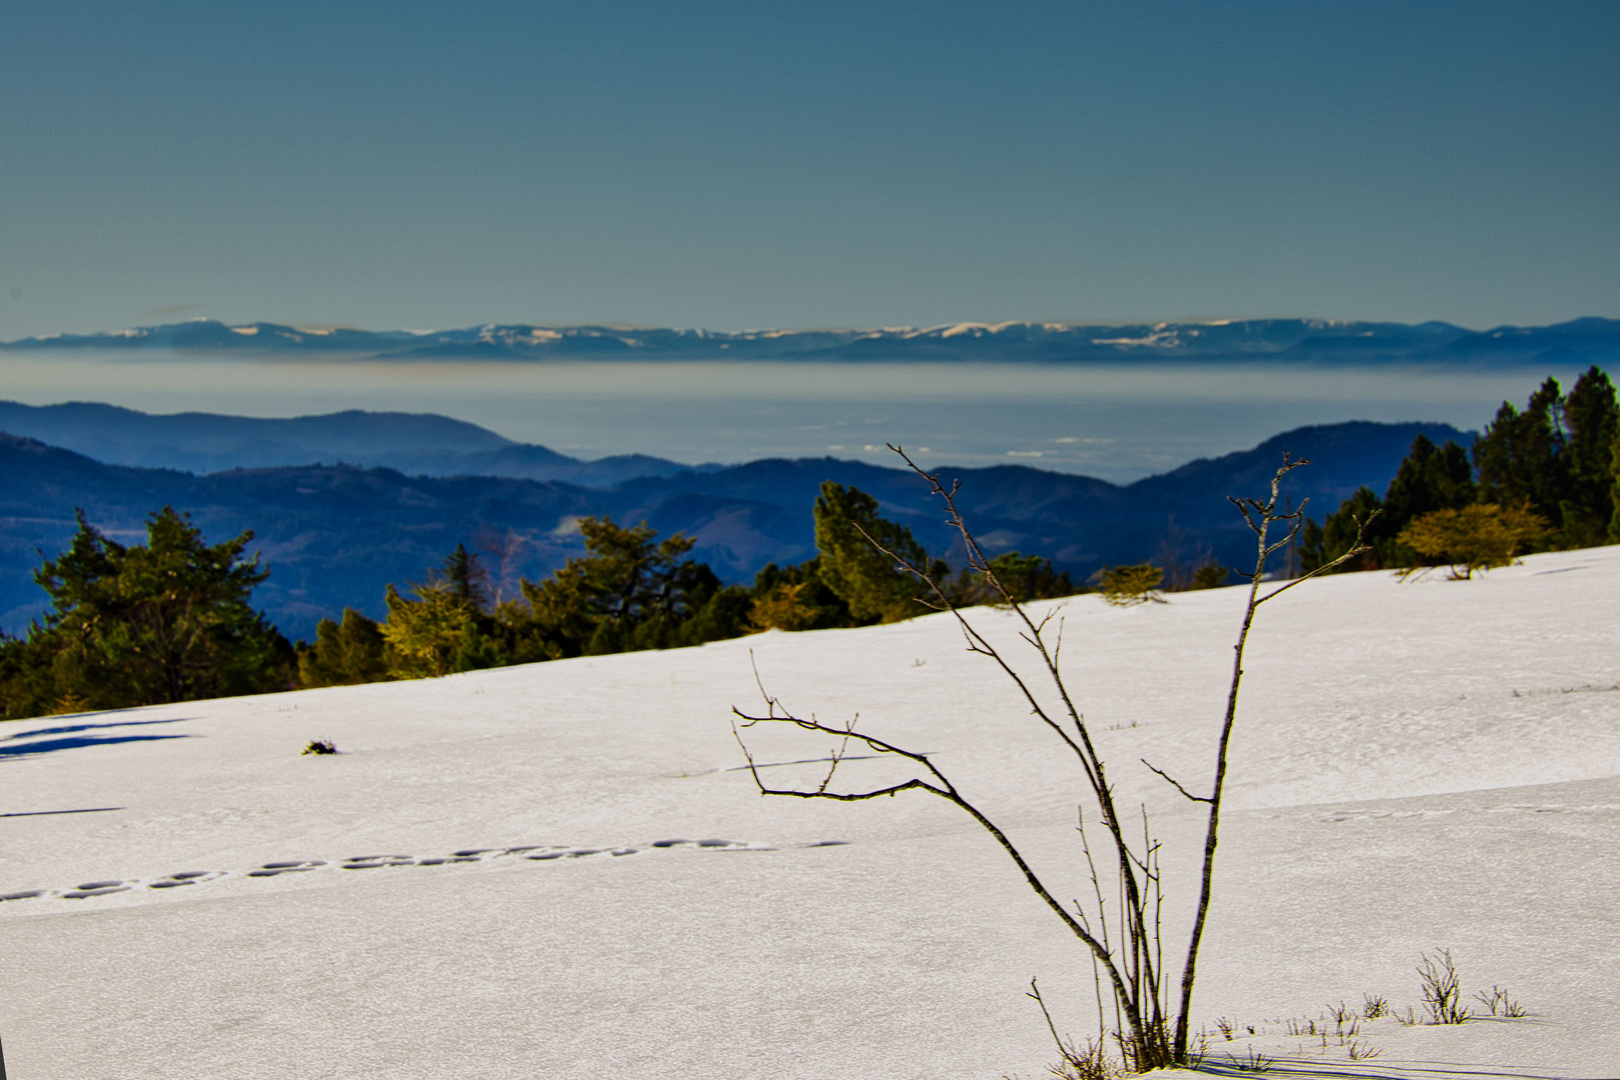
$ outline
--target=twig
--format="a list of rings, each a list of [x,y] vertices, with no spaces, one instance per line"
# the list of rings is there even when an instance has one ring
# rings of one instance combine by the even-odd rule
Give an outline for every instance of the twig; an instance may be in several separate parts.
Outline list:
[[[1145,766],[1171,784],[1183,795],[1191,801],[1208,803],[1212,802],[1212,798],[1193,795],[1189,792],[1177,781],[1162,770],[1154,766],[1145,759],[1139,759]]]

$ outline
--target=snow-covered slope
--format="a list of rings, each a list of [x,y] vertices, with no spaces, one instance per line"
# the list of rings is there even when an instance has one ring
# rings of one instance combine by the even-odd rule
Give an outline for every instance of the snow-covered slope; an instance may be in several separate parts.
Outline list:
[[[401,683],[27,721],[0,726],[0,894],[44,893],[0,903],[0,1037],[11,1077],[766,1078],[1035,1078],[1055,1055],[1024,987],[1037,974],[1061,1024],[1084,1036],[1092,1010],[1090,966],[987,836],[947,804],[916,793],[857,805],[760,798],[741,762],[728,709],[758,701],[752,668],[788,704],[928,752],[1026,846],[1063,895],[1080,895],[1073,775],[988,662],[968,654],[947,618],[870,629],[759,637],[691,650],[586,659]],[[1266,1056],[1323,1057],[1342,1075],[1612,1076],[1620,1055],[1612,905],[1620,880],[1620,547],[1541,556],[1468,583],[1353,575],[1306,584],[1264,609],[1251,648],[1196,1021],[1256,1024]],[[1192,783],[1207,772],[1243,593],[1230,588],[1121,611],[1084,596],[1064,604],[1066,666],[1126,800],[1147,799],[1167,848],[1172,920],[1187,897],[1196,821],[1138,761],[1143,757]],[[1416,1006],[1419,953],[1452,948],[1468,995],[1500,983],[1533,1017],[1439,1029],[1380,1021],[1362,1035],[1381,1056],[1352,1066],[1335,1040],[1283,1036],[1284,1022],[1372,992]],[[774,780],[816,780],[827,748],[799,732],[744,733]],[[859,756],[839,770],[851,786],[897,776],[898,763]],[[984,609],[972,617],[1009,638],[1008,616]],[[300,756],[313,738],[331,738],[342,754]]]

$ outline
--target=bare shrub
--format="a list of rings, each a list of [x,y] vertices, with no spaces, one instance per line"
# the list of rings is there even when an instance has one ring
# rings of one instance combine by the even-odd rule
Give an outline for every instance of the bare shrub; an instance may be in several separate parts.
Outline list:
[[[1274,1065],[1275,1061],[1252,1049],[1242,1058],[1232,1057],[1228,1059],[1227,1064],[1231,1067],[1240,1071],[1260,1073],[1267,1072]]]
[[[1522,1018],[1528,1014],[1521,1004],[1511,999],[1508,992],[1499,986],[1494,985],[1489,993],[1478,993],[1473,996],[1489,1010],[1489,1015],[1493,1017]]]
[[[497,606],[520,595],[517,584],[520,559],[528,543],[528,537],[509,528],[498,530],[486,524],[477,531],[473,539],[476,548],[487,557],[487,561],[480,560],[476,565],[475,573],[487,592],[493,605]]]
[[[1073,1038],[1060,1035],[1039,991],[1037,979],[1031,978],[1031,991],[1026,995],[1035,1001],[1059,1050],[1060,1061],[1048,1067],[1048,1074],[1061,1080],[1118,1080],[1123,1074],[1113,1064],[1106,1051],[1106,1041],[1101,1035],[1095,1040],[1087,1039],[1083,1045],[1077,1043]]]
[[[1386,1015],[1390,1015],[1392,1011],[1388,1001],[1383,995],[1368,994],[1364,994],[1364,1000],[1362,1010],[1363,1017],[1367,1019],[1377,1019]]]
[[[1380,1055],[1381,1050],[1372,1046],[1365,1040],[1352,1040],[1347,1046],[1349,1059],[1356,1062],[1374,1058]]]
[[[333,742],[326,739],[317,739],[309,742],[301,752],[301,755],[329,755],[338,753]]]
[[[950,802],[974,819],[1010,857],[1030,887],[1089,952],[1099,981],[1109,985],[1115,1009],[1114,1033],[1129,1069],[1140,1071],[1189,1064],[1189,1023],[1198,954],[1210,902],[1228,752],[1235,723],[1245,646],[1258,609],[1281,593],[1368,550],[1359,538],[1344,555],[1304,576],[1262,592],[1268,558],[1292,543],[1302,527],[1304,509],[1279,511],[1279,485],[1288,471],[1305,464],[1285,454],[1265,499],[1231,499],[1256,537],[1256,558],[1240,631],[1207,794],[1197,794],[1162,770],[1142,762],[1188,800],[1208,808],[1199,890],[1178,980],[1165,959],[1158,843],[1152,836],[1144,806],[1139,840],[1120,812],[1103,758],[1060,670],[1061,626],[1049,626],[1054,615],[1033,619],[981,548],[956,507],[956,484],[948,489],[891,445],[941,502],[946,519],[961,538],[969,568],[1000,596],[1033,655],[1037,676],[1027,678],[996,645],[968,620],[932,564],[887,547],[852,522],[873,550],[923,583],[928,595],[917,602],[953,616],[971,652],[989,659],[1014,683],[1030,713],[1073,754],[1088,798],[1081,811],[1081,852],[1093,886],[1094,900],[1070,906],[1055,896],[1008,835],[954,785],[930,757],[856,730],[856,718],[840,726],[797,715],[759,684],[764,714],[733,710],[743,730],[762,723],[781,723],[841,741],[818,787],[768,787],[739,729],[735,735],[761,794],[857,802],[919,790]],[[914,778],[880,788],[848,791],[834,787],[835,774],[851,740],[914,764]],[[1136,567],[1132,588],[1115,590],[1143,602],[1159,582],[1157,567]],[[1106,847],[1094,853],[1085,831],[1089,821],[1106,836]],[[1270,1063],[1256,1055],[1244,1068],[1262,1069]],[[1107,1036],[1102,1029],[1090,1052]],[[1273,540],[1278,525],[1286,535]]]

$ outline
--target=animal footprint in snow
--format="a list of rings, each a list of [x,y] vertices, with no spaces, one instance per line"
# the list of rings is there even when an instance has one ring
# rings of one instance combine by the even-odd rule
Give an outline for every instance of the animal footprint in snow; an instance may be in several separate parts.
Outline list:
[[[586,858],[613,858],[637,854],[648,849],[690,849],[700,851],[776,851],[779,847],[761,842],[710,838],[697,840],[676,838],[658,840],[644,846],[582,847],[543,844],[492,848],[462,849],[445,856],[415,857],[398,853],[350,857],[334,864],[321,860],[288,860],[265,863],[235,875],[248,878],[269,878],[291,873],[304,873],[336,868],[354,870],[409,866],[435,866],[492,861],[515,856],[528,861],[549,861]],[[82,899],[127,892],[144,885],[147,889],[164,890],[194,885],[234,875],[221,871],[183,871],[151,879],[111,879],[88,882],[69,889],[50,890],[38,889],[0,893],[0,902],[47,898]],[[825,841],[785,846],[804,848],[842,845],[846,841]]]
[[[598,855],[621,856],[639,853],[641,849],[632,847],[622,848],[566,848],[538,850],[536,854],[525,854],[524,858],[533,861],[546,861],[564,858],[578,858]]]
[[[165,877],[148,882],[148,887],[155,889],[165,889],[191,885],[225,876],[223,872],[213,871],[185,871],[168,875]]]
[[[354,857],[343,860],[342,869],[365,869],[389,866],[416,865],[416,861],[413,857],[406,855],[380,855],[376,856]]]
[[[327,865],[324,861],[284,861],[263,864],[258,868],[247,873],[247,877],[271,877],[290,872],[304,872],[311,871]]]
[[[97,881],[79,885],[73,889],[64,891],[60,894],[63,898],[74,899],[79,899],[127,891],[136,883],[122,880],[111,880],[107,881]]]

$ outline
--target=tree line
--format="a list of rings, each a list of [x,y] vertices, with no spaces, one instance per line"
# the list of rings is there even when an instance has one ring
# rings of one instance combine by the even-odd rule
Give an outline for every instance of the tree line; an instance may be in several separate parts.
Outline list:
[[[662,539],[645,523],[630,528],[601,517],[578,522],[586,550],[541,581],[522,580],[510,600],[492,595],[490,576],[478,557],[459,544],[422,582],[385,589],[386,617],[376,621],[351,608],[318,624],[314,641],[291,643],[250,603],[250,593],[271,571],[246,554],[253,532],[211,546],[187,516],[167,506],[148,517],[146,544],[124,546],[79,517],[69,550],[43,562],[33,575],[52,604],[21,636],[0,635],[0,717],[9,719],[295,689],[428,677],[515,664],[636,650],[688,646],[773,629],[796,631],[891,622],[925,613],[923,585],[867,542],[875,539],[900,559],[947,572],[944,561],[929,557],[907,527],[883,518],[871,495],[828,481],[814,504],[817,555],[797,565],[766,565],[750,586],[724,585],[710,567],[689,557],[695,541],[679,533]],[[1008,551],[990,565],[1020,600],[1070,595],[1076,587],[1046,559]],[[948,580],[963,605],[988,602],[995,598],[980,573],[965,569]]]
[[[1456,566],[1460,576],[1536,551],[1573,549],[1620,542],[1620,406],[1608,374],[1593,365],[1565,395],[1556,378],[1547,378],[1522,409],[1507,401],[1469,450],[1449,440],[1441,447],[1419,435],[1382,497],[1363,486],[1321,523],[1309,520],[1301,536],[1300,564],[1305,572],[1328,564],[1349,549],[1363,521],[1370,550],[1338,567],[1336,572]]]

